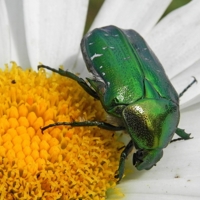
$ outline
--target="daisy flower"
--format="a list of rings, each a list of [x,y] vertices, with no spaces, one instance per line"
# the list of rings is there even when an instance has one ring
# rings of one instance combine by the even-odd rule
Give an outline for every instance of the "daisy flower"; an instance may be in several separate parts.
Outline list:
[[[43,70],[36,70],[39,62],[57,69],[61,64],[64,69],[78,74],[82,77],[90,76],[86,68],[80,53],[80,43],[83,33],[89,0],[31,1],[8,1],[0,0],[0,64],[1,68],[0,75],[1,92],[0,111],[0,199],[118,199],[156,199],[198,199],[200,195],[199,187],[200,183],[200,150],[199,121],[198,117],[200,113],[200,91],[199,84],[195,84],[180,99],[181,116],[179,126],[192,134],[193,139],[186,141],[180,141],[169,144],[164,150],[164,157],[150,170],[137,171],[132,165],[132,156],[126,161],[126,175],[118,186],[113,172],[117,171],[120,154],[119,148],[123,146],[114,133],[93,127],[59,127],[51,128],[42,133],[40,127],[59,121],[106,120],[106,114],[101,105],[81,89],[77,83],[57,74],[49,74]],[[172,83],[179,94],[192,80],[192,75],[200,81],[200,2],[195,0],[172,12],[159,21],[159,20],[171,1],[167,0],[123,0],[106,0],[101,8],[90,29],[109,25],[113,25],[125,29],[134,29],[142,35],[159,59]]]

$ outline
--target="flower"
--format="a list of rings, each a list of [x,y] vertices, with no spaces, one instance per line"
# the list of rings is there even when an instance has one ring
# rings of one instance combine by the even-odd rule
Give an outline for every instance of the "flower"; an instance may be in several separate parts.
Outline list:
[[[87,8],[88,0],[64,1],[56,2],[52,1],[12,2],[8,2],[0,1],[0,11],[1,15],[0,28],[0,67],[14,59],[21,66],[32,66],[35,71],[39,61],[52,67],[56,67],[62,65],[71,71],[80,73],[83,77],[88,75],[82,59],[79,55],[79,45],[82,35]],[[113,1],[107,0],[102,7],[91,28],[99,27],[112,24],[125,29],[135,29],[144,37],[163,65],[168,75],[179,94],[191,81],[191,76],[195,76],[200,81],[200,23],[199,0],[194,0],[185,6],[169,14],[165,18],[158,22],[160,18],[170,1],[166,0],[161,2],[160,0],[148,1],[144,0],[140,1],[124,1],[116,0],[113,7]],[[198,116],[200,114],[199,91],[199,84],[195,84],[180,100],[181,110],[181,117],[179,127],[186,129],[186,132],[191,132],[194,139],[187,141],[181,141],[170,144],[164,151],[164,156],[158,164],[149,171],[136,172],[125,177],[118,186],[124,194],[124,199],[155,199],[156,196],[160,199],[170,199],[199,197],[200,171],[199,173],[200,162],[199,155],[200,151],[199,142],[200,142]],[[116,197],[109,195],[110,200]],[[130,159],[126,165],[130,165]]]
[[[44,70],[41,70],[37,73],[31,70],[23,70],[16,65],[16,63],[13,63],[12,70],[6,69],[0,72],[1,95],[0,106],[1,115],[0,120],[0,183],[1,187],[0,192],[1,199],[36,199],[40,198],[53,199],[75,199],[82,198],[101,199],[105,197],[106,190],[116,185],[116,180],[112,174],[117,170],[120,153],[119,149],[123,144],[117,141],[113,136],[113,132],[100,130],[96,127],[86,127],[75,128],[68,126],[61,128],[57,127],[48,129],[42,133],[40,128],[58,121],[82,121],[96,119],[94,118],[105,120],[105,112],[102,108],[100,102],[96,101],[83,90],[73,81],[59,76],[61,75],[54,74],[47,78]]]

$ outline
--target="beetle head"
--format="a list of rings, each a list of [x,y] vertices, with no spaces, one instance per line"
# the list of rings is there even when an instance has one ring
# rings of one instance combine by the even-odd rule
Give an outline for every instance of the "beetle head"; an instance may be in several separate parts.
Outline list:
[[[156,165],[156,163],[160,160],[163,155],[163,151],[161,149],[149,150],[141,150],[141,149],[139,150],[135,153],[133,155],[133,165],[135,165],[135,166],[138,170],[142,170],[144,169],[148,170],[152,168],[152,167]]]
[[[123,118],[126,129],[132,140],[135,146],[138,151],[134,155],[133,159],[133,163],[136,167],[136,168],[140,170],[145,169],[149,169],[155,165],[159,161],[163,154],[162,149],[168,145],[172,138],[177,127],[179,119],[179,110],[176,104],[169,100],[160,98],[161,99],[143,99],[136,102],[125,107],[122,113]]]

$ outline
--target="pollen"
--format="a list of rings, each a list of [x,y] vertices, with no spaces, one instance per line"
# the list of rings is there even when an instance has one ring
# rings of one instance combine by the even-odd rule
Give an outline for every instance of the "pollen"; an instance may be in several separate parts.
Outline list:
[[[57,126],[49,128],[42,133],[41,127],[57,122],[91,121],[92,120],[106,121],[106,114],[99,101],[96,100],[85,92],[75,81],[57,74],[47,74],[43,68],[37,72],[30,69],[24,70],[19,67],[13,61],[11,70],[7,66],[4,70],[0,70],[0,91],[1,95],[0,102],[0,199],[10,199],[31,200],[42,199],[53,200],[98,199],[102,200],[106,198],[106,191],[111,188],[115,187],[117,181],[114,177],[119,164],[120,152],[118,149],[124,145],[116,139],[113,132],[94,127]]]

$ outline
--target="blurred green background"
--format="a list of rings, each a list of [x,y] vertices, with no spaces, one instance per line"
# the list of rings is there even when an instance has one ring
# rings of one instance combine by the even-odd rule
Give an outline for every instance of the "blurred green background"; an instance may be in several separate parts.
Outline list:
[[[85,30],[86,33],[87,31],[91,25],[102,4],[103,4],[104,0],[90,0],[89,3],[89,7],[87,19]],[[163,17],[169,13],[170,12],[186,4],[192,0],[173,0],[171,4],[169,6],[165,12],[162,17]]]

